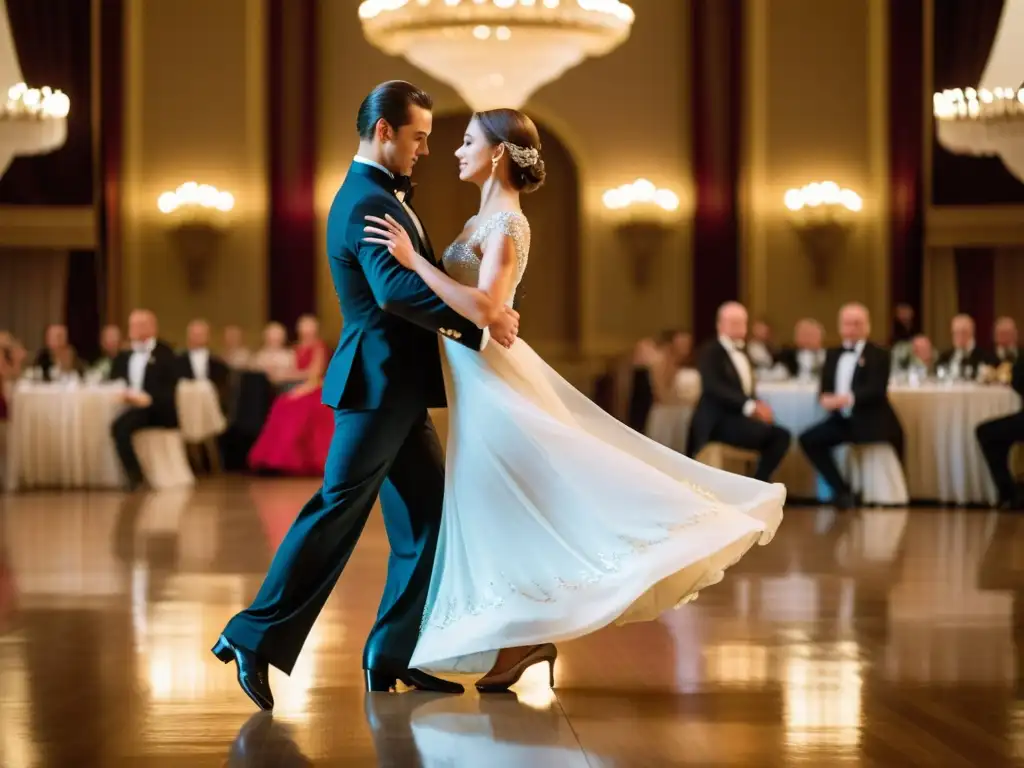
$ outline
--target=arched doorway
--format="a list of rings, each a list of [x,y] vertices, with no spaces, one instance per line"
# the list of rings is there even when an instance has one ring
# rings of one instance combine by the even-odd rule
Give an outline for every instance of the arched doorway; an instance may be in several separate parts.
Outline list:
[[[542,355],[554,359],[572,356],[578,351],[580,319],[579,195],[577,170],[571,154],[557,137],[538,123],[547,174],[545,185],[536,193],[522,197],[523,209],[530,222],[532,239],[530,263],[516,298],[516,306],[521,314],[521,336]],[[446,246],[461,232],[466,221],[479,208],[479,193],[477,187],[459,181],[454,152],[461,143],[470,113],[458,113],[434,117],[430,146],[431,155],[417,164],[414,177],[419,186],[415,201],[416,211],[428,228],[438,259]]]

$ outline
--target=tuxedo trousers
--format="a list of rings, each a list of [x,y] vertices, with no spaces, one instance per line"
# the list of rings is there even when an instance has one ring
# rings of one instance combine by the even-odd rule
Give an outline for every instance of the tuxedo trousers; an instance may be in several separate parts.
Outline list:
[[[350,557],[379,493],[390,550],[387,577],[376,620],[364,648],[364,669],[405,669],[416,645],[431,576],[441,519],[444,484],[444,460],[439,440],[423,404],[399,402],[376,410],[335,410],[335,427],[322,485],[301,510],[277,550],[264,581],[251,606],[231,619],[222,634],[232,643],[285,672],[290,673],[312,627]]]

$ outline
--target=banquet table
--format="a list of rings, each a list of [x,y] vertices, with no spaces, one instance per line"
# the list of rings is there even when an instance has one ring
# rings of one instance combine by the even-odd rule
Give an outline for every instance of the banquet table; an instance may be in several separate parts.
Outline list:
[[[123,485],[123,476],[110,434],[110,425],[124,408],[121,398],[125,386],[121,383],[81,384],[77,382],[46,382],[20,381],[14,387],[7,439],[7,463],[5,477],[7,489],[92,487],[97,488],[117,488]]]
[[[1009,387],[959,383],[928,383],[917,386],[891,385],[888,396],[904,429],[905,441],[903,467],[911,499],[956,504],[991,504],[997,500],[997,494],[974,436],[974,430],[981,422],[1013,413],[1020,408],[1020,397]],[[773,408],[777,422],[796,436],[826,416],[817,401],[817,384],[810,382],[785,381],[759,384],[757,395]],[[787,484],[793,497],[817,498],[817,477],[795,442],[774,479]]]

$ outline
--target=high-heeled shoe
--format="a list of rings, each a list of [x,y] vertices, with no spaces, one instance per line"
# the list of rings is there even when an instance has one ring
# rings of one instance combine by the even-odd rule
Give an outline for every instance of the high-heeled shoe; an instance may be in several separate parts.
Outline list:
[[[554,665],[557,658],[557,647],[550,642],[532,647],[520,661],[508,669],[501,672],[486,675],[476,682],[475,686],[480,693],[488,693],[505,692],[520,679],[524,672],[532,665],[545,662],[549,663],[549,685],[554,689]]]

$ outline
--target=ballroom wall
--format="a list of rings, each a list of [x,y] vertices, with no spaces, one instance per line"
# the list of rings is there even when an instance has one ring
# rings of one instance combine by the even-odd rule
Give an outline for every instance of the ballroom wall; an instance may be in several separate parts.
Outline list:
[[[788,340],[795,320],[807,315],[822,319],[831,335],[837,306],[848,300],[864,301],[876,318],[875,335],[884,339],[888,324],[888,257],[886,201],[886,3],[879,0],[752,0],[747,2],[747,78],[744,171],[747,198],[743,225],[744,295],[754,314],[766,317],[776,327],[778,338]],[[861,194],[865,207],[843,250],[829,258],[826,283],[815,285],[810,258],[787,219],[782,197],[788,188],[830,179]]]
[[[845,300],[863,300],[876,316],[876,335],[884,338],[889,310],[887,212],[887,2],[880,0],[747,0],[743,6],[745,45],[741,187],[742,295],[756,314],[768,317],[784,340],[798,316],[817,315],[831,330],[836,307]],[[216,325],[238,321],[254,334],[266,319],[267,231],[266,20],[263,0],[149,2],[127,0],[126,30],[123,305],[150,304],[162,317],[166,336],[180,342],[188,318],[203,314]],[[578,172],[579,216],[576,259],[538,239],[533,248],[534,270],[569,291],[580,316],[575,324],[564,320],[565,308],[546,295],[531,307],[531,339],[548,354],[570,359],[578,349],[586,358],[624,350],[639,336],[670,326],[691,326],[693,300],[690,217],[692,213],[690,3],[632,0],[638,18],[630,40],[609,56],[584,63],[535,95],[526,108],[568,149]],[[320,243],[329,204],[355,150],[354,115],[360,99],[374,83],[393,77],[413,79],[434,93],[439,116],[465,110],[455,93],[400,59],[385,56],[364,41],[352,0],[320,0],[316,201]],[[189,293],[179,259],[167,237],[155,205],[158,194],[190,178],[230,189],[236,196],[235,223],[211,265],[207,288]],[[682,222],[665,246],[646,290],[632,286],[629,258],[614,235],[601,204],[602,191],[642,175],[677,191],[682,199]],[[864,197],[864,211],[844,251],[833,258],[825,285],[813,283],[809,258],[786,219],[782,198],[786,188],[828,178],[855,189]],[[472,196],[457,187],[449,146],[435,142],[420,197],[458,201],[460,210],[437,220],[431,234],[438,248],[455,235],[453,223],[472,214]],[[973,217],[929,210],[929,241],[953,246],[967,239]],[[342,324],[323,259],[318,260],[317,307],[330,339]],[[536,205],[535,229],[553,231],[563,226],[564,208]],[[934,282],[946,272],[933,269],[926,278]],[[930,295],[944,290],[942,284],[925,286]],[[1002,238],[1000,246],[1024,241]]]
[[[124,250],[123,306],[149,306],[160,316],[163,335],[173,341],[182,341],[186,322],[192,317],[203,316],[216,326],[237,321],[255,337],[265,321],[266,287],[266,187],[264,50],[265,40],[263,0],[176,0],[169,2],[130,0],[126,7],[123,242]],[[191,179],[231,191],[236,199],[232,225],[210,262],[205,288],[189,291],[180,257],[168,237],[156,205],[159,194]]]
[[[667,244],[646,291],[632,288],[628,262],[605,220],[601,204],[602,191],[642,176],[678,191],[685,204],[690,196],[688,97],[688,3],[659,0],[633,0],[637,18],[630,40],[609,56],[586,62],[536,94],[525,109],[559,137],[576,159],[580,192],[579,279],[565,281],[581,285],[579,336],[584,353],[619,352],[639,336],[668,327],[690,324],[689,247],[685,226]],[[465,110],[453,90],[429,78],[403,60],[386,57],[367,43],[355,21],[354,3],[321,2],[321,69],[320,162],[318,177],[318,205],[321,221],[357,145],[353,120],[360,100],[375,83],[392,77],[413,80],[433,93],[437,114]],[[417,189],[417,195],[461,198],[451,153],[457,147],[434,144],[428,163],[450,165],[451,173],[447,183],[432,173],[431,189]],[[537,324],[543,347],[571,352],[566,324],[554,320],[559,306],[538,306],[535,311],[552,312],[551,321]],[[325,263],[321,265],[319,288],[321,314],[329,328],[337,329],[339,321]],[[532,260],[562,260],[564,255],[545,252],[543,242],[533,243]],[[431,231],[436,248],[454,238],[456,231]],[[560,221],[535,221],[535,229],[559,227]],[[475,211],[469,207],[454,218],[463,221]]]

